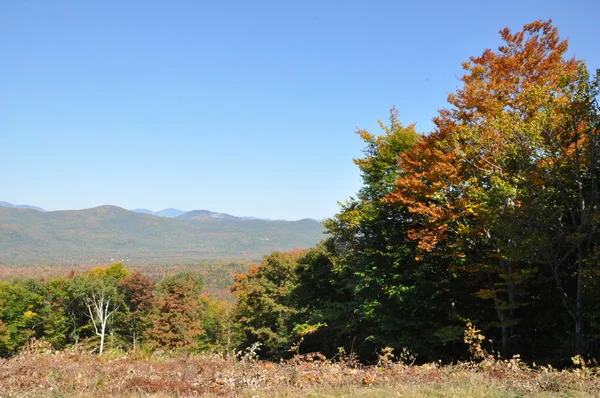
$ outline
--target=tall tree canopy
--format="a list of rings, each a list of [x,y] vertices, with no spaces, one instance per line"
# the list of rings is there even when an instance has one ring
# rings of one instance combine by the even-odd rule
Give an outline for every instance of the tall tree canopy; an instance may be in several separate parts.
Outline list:
[[[496,52],[488,50],[464,64],[463,86],[447,98],[452,108],[443,110],[435,120],[436,130],[420,139],[414,149],[403,155],[400,163],[405,172],[398,178],[395,191],[387,196],[390,202],[406,205],[414,218],[409,233],[423,252],[459,255],[453,266],[467,270],[477,276],[474,281],[480,285],[479,296],[493,301],[497,317],[496,324],[502,328],[502,351],[509,355],[514,326],[520,323],[517,309],[531,304],[524,294],[538,271],[537,265],[546,264],[555,283],[556,294],[574,323],[575,351],[582,352],[583,346],[585,272],[593,243],[597,238],[597,133],[598,129],[597,84],[591,81],[583,61],[566,58],[567,42],[559,39],[557,29],[548,22],[538,21],[524,26],[522,31],[513,33],[507,28],[500,32],[504,43]]]

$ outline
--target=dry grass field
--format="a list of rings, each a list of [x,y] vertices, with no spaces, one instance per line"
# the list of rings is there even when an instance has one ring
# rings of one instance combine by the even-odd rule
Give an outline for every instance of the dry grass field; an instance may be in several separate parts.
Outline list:
[[[578,366],[568,370],[556,370],[549,367],[528,367],[517,359],[506,361],[485,360],[477,363],[462,363],[449,366],[439,366],[435,364],[407,365],[382,358],[376,366],[362,366],[350,357],[339,357],[334,360],[328,360],[319,355],[300,356],[288,361],[277,363],[249,359],[225,358],[219,355],[148,355],[113,352],[100,356],[75,348],[61,352],[30,347],[18,356],[0,361],[0,397],[186,397],[197,396],[222,397],[474,397],[600,397],[600,377],[594,368]]]

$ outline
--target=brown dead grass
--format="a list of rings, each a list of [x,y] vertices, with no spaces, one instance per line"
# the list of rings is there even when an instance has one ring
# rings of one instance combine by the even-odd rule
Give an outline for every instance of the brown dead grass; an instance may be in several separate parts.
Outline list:
[[[100,357],[75,348],[61,352],[38,350],[25,351],[18,356],[0,361],[0,397],[185,397],[192,396],[233,397],[299,397],[303,396],[324,397],[385,397],[392,396],[415,397],[453,397],[476,396],[505,397],[526,396],[549,397],[589,397],[600,396],[600,377],[595,370],[589,368],[559,371],[548,368],[530,369],[517,360],[441,367],[434,364],[411,366],[389,362],[374,366],[364,367],[348,359],[330,361],[308,356],[285,362],[242,361],[217,355],[154,356],[147,358],[136,358],[130,355]]]

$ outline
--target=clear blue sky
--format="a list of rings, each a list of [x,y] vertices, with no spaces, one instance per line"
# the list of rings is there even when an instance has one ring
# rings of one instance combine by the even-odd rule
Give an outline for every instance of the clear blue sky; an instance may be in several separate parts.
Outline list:
[[[405,125],[416,121],[419,132],[432,129],[431,119],[459,84],[460,62],[500,44],[498,31],[506,25],[516,30],[532,20],[552,18],[562,37],[569,37],[571,54],[587,60],[591,70],[600,67],[598,36],[599,1],[353,1],[349,0],[253,1],[119,1],[1,0],[0,5],[0,201],[36,205],[50,210],[87,208],[110,203],[127,208],[206,209],[238,215],[289,219],[329,217],[337,211],[337,201],[346,199],[360,188],[360,176],[351,159],[361,155],[362,143],[354,133],[356,125],[377,132],[377,119],[387,119],[389,108],[395,104]]]

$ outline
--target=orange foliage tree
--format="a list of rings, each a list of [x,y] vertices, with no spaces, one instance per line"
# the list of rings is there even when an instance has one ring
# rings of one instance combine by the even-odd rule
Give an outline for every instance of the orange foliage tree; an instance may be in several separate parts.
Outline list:
[[[441,110],[435,121],[436,131],[421,138],[415,147],[403,155],[400,162],[404,171],[397,181],[395,191],[387,196],[387,200],[407,206],[415,219],[408,235],[416,240],[421,251],[456,256],[455,265],[473,274],[482,285],[479,296],[493,301],[502,335],[503,354],[510,353],[511,327],[518,323],[513,311],[526,303],[518,297],[537,269],[531,265],[545,257],[567,310],[576,324],[576,350],[581,351],[583,316],[583,283],[577,282],[574,302],[569,301],[559,269],[564,263],[557,264],[556,258],[570,258],[569,248],[553,246],[547,243],[559,233],[564,241],[576,239],[583,247],[596,232],[596,227],[589,225],[597,210],[586,209],[582,202],[597,201],[596,188],[573,195],[573,187],[583,187],[585,177],[594,174],[597,124],[593,127],[595,89],[582,61],[566,58],[567,40],[561,41],[551,22],[535,21],[514,34],[508,27],[500,32],[504,44],[496,51],[488,50],[464,63],[463,86],[447,98],[452,108]],[[565,215],[572,219],[566,229],[552,221]],[[581,253],[577,274],[583,277],[586,253]],[[572,233],[582,230],[585,237],[578,240]],[[557,229],[553,237],[545,233]]]
[[[158,284],[154,302],[148,317],[149,328],[145,330],[145,337],[151,345],[168,349],[192,349],[199,346],[199,337],[205,333],[202,322],[205,310],[205,302],[202,296],[203,280],[199,273],[191,272],[183,272],[165,278]]]

